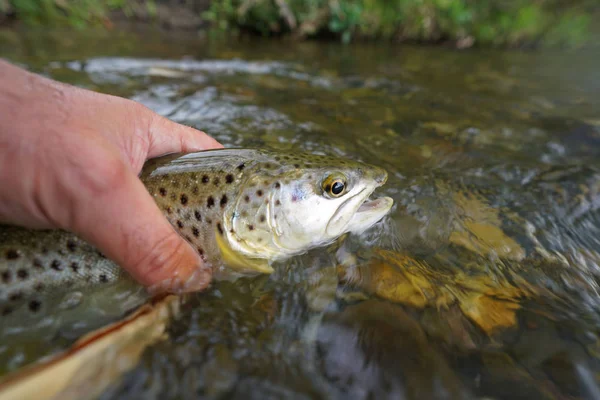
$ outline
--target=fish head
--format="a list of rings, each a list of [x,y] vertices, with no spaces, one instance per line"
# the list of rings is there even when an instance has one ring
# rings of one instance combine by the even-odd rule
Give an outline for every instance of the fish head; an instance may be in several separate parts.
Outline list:
[[[244,187],[249,188],[241,191],[233,214],[234,241],[245,254],[262,253],[264,258],[275,259],[304,252],[309,249],[330,243],[345,233],[359,233],[371,227],[388,213],[393,204],[393,199],[386,197],[370,200],[372,193],[387,181],[387,172],[380,167],[330,156],[294,155],[291,159],[283,160],[278,164],[269,168],[257,165]]]

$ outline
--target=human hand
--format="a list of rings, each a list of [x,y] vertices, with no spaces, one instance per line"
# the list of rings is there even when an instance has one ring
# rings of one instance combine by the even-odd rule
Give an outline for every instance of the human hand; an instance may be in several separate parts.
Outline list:
[[[163,215],[137,176],[146,159],[169,153],[224,147],[203,132],[171,122],[134,101],[97,93],[56,82],[28,72],[0,60],[0,221],[32,228],[59,228],[71,231],[95,246],[125,269],[142,284],[169,290],[201,290],[210,283],[211,273],[189,244],[177,233]]]

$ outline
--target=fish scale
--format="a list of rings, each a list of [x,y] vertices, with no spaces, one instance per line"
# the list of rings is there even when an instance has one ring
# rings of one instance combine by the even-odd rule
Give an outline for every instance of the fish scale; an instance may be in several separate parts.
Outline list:
[[[393,201],[388,198],[373,202],[360,213],[359,208],[374,189],[385,182],[387,174],[380,168],[335,157],[296,153],[285,153],[251,149],[220,149],[182,155],[174,154],[149,160],[141,171],[140,178],[170,223],[196,250],[213,271],[215,278],[224,278],[233,273],[262,273],[271,271],[270,262],[286,258],[332,241],[349,230],[366,229],[389,211]],[[108,286],[131,278],[113,262],[105,257],[94,247],[71,233],[60,230],[32,230],[11,226],[0,226],[0,318],[10,316],[17,309],[37,313],[44,309],[45,298],[56,293],[63,294],[89,287]],[[323,180],[332,173],[346,178],[348,193],[338,199],[324,193]],[[334,219],[341,220],[339,230],[329,231]]]

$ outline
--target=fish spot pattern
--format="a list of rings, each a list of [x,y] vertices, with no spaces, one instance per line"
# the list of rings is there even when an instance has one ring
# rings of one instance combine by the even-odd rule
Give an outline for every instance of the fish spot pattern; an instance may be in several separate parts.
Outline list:
[[[9,260],[14,260],[19,258],[19,254],[17,250],[12,249],[8,249],[6,253],[6,258]]]
[[[79,266],[77,262],[72,262],[70,266],[70,267],[73,272],[77,273],[79,269]]]
[[[33,300],[29,302],[29,307],[30,311],[35,312],[39,311],[40,307],[41,309],[41,304],[40,302],[36,300]]]
[[[51,264],[51,268],[57,271],[61,271],[63,270],[63,266],[62,266],[60,261],[58,260],[53,260]]]
[[[75,252],[77,245],[76,247],[76,243],[70,240],[68,240],[66,245],[68,250],[71,252]]]

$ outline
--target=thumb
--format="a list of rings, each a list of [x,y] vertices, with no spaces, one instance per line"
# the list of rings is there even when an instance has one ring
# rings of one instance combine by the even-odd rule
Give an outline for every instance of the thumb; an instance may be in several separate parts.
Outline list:
[[[148,153],[148,158],[152,158],[163,154],[196,151],[207,149],[220,148],[224,146],[204,132],[174,122],[158,114],[152,113],[150,127],[148,131],[148,140],[149,144]]]
[[[118,171],[110,174],[108,185],[111,190],[104,190],[76,203],[74,207],[85,212],[77,212],[75,231],[98,248],[106,255],[126,270],[138,281],[144,285],[159,291],[192,291],[201,290],[207,287],[211,278],[211,270],[202,261],[193,249],[174,229],[164,216],[140,180],[126,164],[119,163]]]

